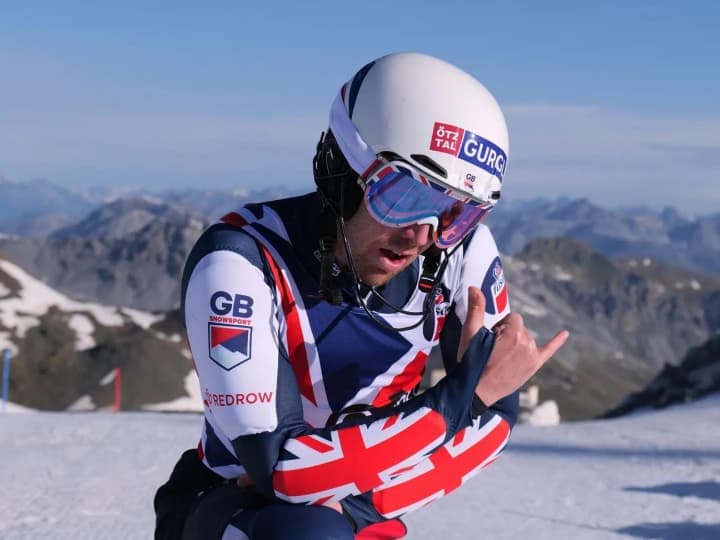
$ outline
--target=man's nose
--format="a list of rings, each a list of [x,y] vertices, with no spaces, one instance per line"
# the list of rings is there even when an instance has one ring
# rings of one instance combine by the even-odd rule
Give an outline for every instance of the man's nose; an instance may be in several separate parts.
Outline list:
[[[424,246],[429,242],[431,235],[431,225],[427,224],[416,224],[401,228],[402,236],[405,240],[411,241],[418,246]]]

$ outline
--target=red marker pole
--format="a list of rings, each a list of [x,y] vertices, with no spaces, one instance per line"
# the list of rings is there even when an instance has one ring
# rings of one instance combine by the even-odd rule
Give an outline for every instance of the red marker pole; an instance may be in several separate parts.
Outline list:
[[[117,367],[115,370],[114,385],[114,403],[113,408],[114,412],[119,412],[121,409],[122,382],[122,375],[121,368]]]

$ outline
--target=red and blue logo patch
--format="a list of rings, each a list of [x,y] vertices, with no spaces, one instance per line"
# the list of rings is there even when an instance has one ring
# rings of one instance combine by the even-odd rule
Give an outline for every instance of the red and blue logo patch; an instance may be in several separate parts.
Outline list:
[[[430,143],[430,149],[452,155],[486,171],[495,176],[502,182],[507,162],[507,155],[498,145],[470,131],[447,123],[435,122]]]
[[[251,358],[252,328],[248,326],[214,323],[208,323],[208,331],[209,355],[210,359],[228,371],[247,361]]]
[[[496,257],[490,266],[483,281],[481,288],[486,300],[486,312],[494,315],[502,312],[508,307],[508,291],[501,263],[499,257]]]

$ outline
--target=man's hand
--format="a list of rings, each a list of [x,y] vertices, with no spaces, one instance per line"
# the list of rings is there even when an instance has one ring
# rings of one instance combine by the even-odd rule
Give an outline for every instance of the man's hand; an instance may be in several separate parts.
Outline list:
[[[493,329],[496,335],[494,346],[486,367],[476,389],[476,394],[487,405],[491,405],[503,397],[512,393],[524,384],[562,347],[569,337],[569,332],[565,330],[560,331],[545,345],[538,348],[534,339],[525,325],[521,315],[513,312],[497,323]],[[462,329],[459,351],[459,360],[465,352],[472,338],[483,327],[485,308],[485,301],[482,292],[477,287],[468,287],[468,313]]]

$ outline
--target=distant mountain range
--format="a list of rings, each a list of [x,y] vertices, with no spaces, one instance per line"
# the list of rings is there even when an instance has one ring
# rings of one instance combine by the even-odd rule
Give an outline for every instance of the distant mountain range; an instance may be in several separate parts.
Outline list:
[[[14,234],[32,237],[43,237],[53,230],[70,224],[84,217],[97,205],[79,194],[45,180],[38,180],[27,183],[14,182],[0,176],[0,232],[8,234]]]
[[[502,253],[512,255],[521,251],[526,244],[537,238],[569,237],[582,241],[609,258],[647,257],[693,271],[720,275],[720,213],[688,218],[672,207],[656,210],[638,207],[612,210],[594,204],[586,199],[559,198],[554,200],[536,199],[530,200],[502,201],[487,220]],[[179,189],[152,193],[135,188],[118,191],[103,189],[88,190],[82,193],[66,189],[44,180],[22,183],[12,182],[0,177],[0,233],[38,238],[76,235],[98,237],[107,235],[109,225],[116,227],[113,235],[120,236],[127,231],[128,221],[137,229],[140,219],[137,215],[120,216],[124,212],[130,212],[134,203],[115,205],[109,212],[100,208],[121,199],[153,201],[159,205],[164,204],[175,210],[132,209],[132,212],[145,212],[146,219],[153,215],[160,218],[162,212],[182,212],[210,223],[227,212],[251,201],[263,201],[295,194],[282,187],[267,187],[257,190],[234,190]],[[86,229],[78,229],[77,224],[82,220]],[[100,214],[89,215],[100,210]]]
[[[487,220],[503,253],[516,254],[532,239],[541,238],[570,237],[584,242],[600,253],[610,258],[647,257],[689,270],[720,275],[720,213],[693,218],[683,217],[676,209],[668,208],[658,211],[636,208],[620,210],[609,210],[595,205],[586,199],[560,199],[555,201],[537,200],[514,204],[504,208],[501,203]]]
[[[637,209],[626,213],[599,208],[585,200],[528,201],[498,208],[489,222],[503,254],[512,307],[521,313],[540,340],[548,340],[559,328],[568,328],[572,335],[568,344],[536,377],[542,400],[553,399],[558,403],[563,420],[593,418],[620,404],[627,395],[642,390],[665,365],[676,365],[690,348],[702,344],[720,329],[720,244],[718,235],[720,215],[689,219],[669,208],[659,212]],[[42,235],[23,233],[40,230],[41,215],[35,221],[15,208],[28,226],[5,229],[15,234],[0,239],[0,255],[57,292],[82,301],[154,312],[180,333],[178,313],[180,278],[186,255],[204,228],[223,213],[248,201],[290,195],[281,191],[245,192],[178,191],[162,195],[118,198],[104,204],[80,198],[88,203],[82,217],[72,220],[68,212],[63,223]],[[5,334],[22,354],[46,363],[51,359],[81,378],[83,362],[100,354],[98,373],[120,362],[164,356],[157,349],[168,346],[145,329],[101,327],[97,321],[96,345],[77,352],[72,348],[74,335],[67,322],[73,317],[55,309],[48,310],[32,332],[21,331],[24,311],[11,296],[4,296],[0,278],[0,338]],[[166,397],[182,398],[188,358],[178,362],[176,374],[169,376],[174,390],[164,390]],[[6,302],[16,303],[16,329],[1,317]],[[77,395],[43,401],[45,408],[65,408]],[[56,369],[45,364],[26,374],[30,382],[34,373]],[[7,275],[5,290],[20,290]],[[0,209],[5,202],[1,194],[7,183],[0,182]],[[56,208],[75,208],[69,202]],[[78,380],[82,389],[91,384]],[[47,390],[52,397],[60,390]]]
[[[240,189],[231,191],[203,189],[168,190],[161,192],[152,192],[138,188],[115,189],[98,187],[80,192],[62,187],[43,179],[26,182],[14,182],[0,175],[0,233],[29,237],[43,238],[82,220],[88,222],[89,214],[107,205],[122,199],[135,201],[142,200],[170,206],[209,221],[213,221],[226,213],[251,201],[263,201],[295,194],[297,190],[293,191],[280,187],[268,187],[257,190]],[[100,236],[103,231],[72,231],[72,226],[70,232]],[[113,211],[119,212],[124,207],[115,205]]]
[[[186,256],[195,241],[207,224],[200,218],[184,210],[143,199],[119,199],[95,210],[83,220],[73,225],[59,229],[46,238],[15,237],[0,239],[0,253],[51,286],[78,299],[154,311],[166,311],[179,306],[180,277]]]

